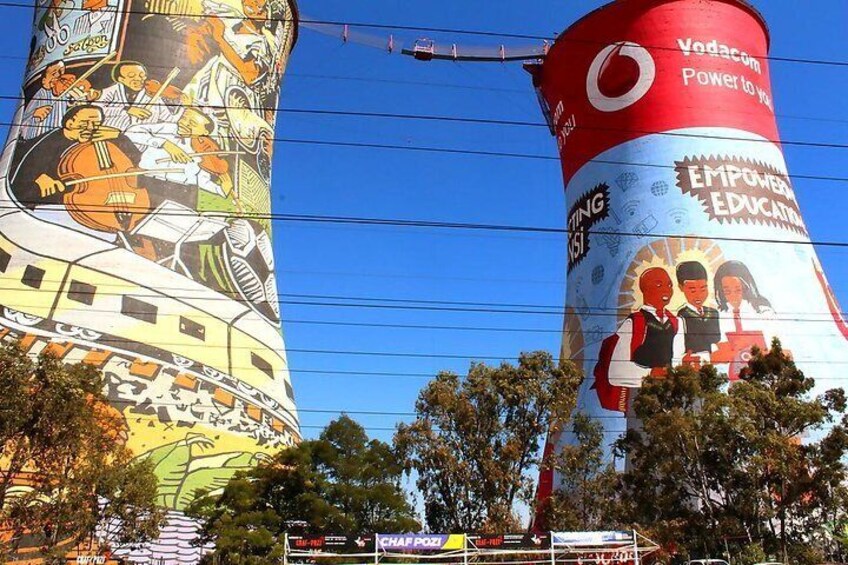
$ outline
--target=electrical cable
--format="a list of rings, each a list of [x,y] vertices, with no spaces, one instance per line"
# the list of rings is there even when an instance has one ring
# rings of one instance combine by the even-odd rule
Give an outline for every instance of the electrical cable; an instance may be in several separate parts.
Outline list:
[[[591,229],[587,230],[578,229],[457,222],[340,216],[330,216],[306,214],[253,213],[205,212],[203,217],[218,218],[237,218],[261,220],[384,226],[399,227],[432,228],[559,234],[578,233],[592,235],[601,235],[642,238],[647,237],[692,240],[705,240],[786,245],[848,248],[848,241],[832,241],[801,239],[797,240],[769,238],[745,238],[691,234],[678,234]],[[196,217],[198,212],[192,211],[183,212],[159,212],[158,215],[174,217]],[[92,206],[80,205],[76,208],[81,211],[101,212],[114,210],[107,206]],[[150,209],[128,205],[121,208],[127,212],[150,213]],[[20,205],[0,205],[0,209],[23,211]],[[9,199],[4,199],[5,202],[14,203]],[[26,200],[18,204],[26,204]]]
[[[156,420],[165,425],[177,424],[190,421],[177,418],[167,422],[160,422],[158,415],[134,413],[126,416],[110,415],[103,414],[98,417],[107,420],[119,421],[136,420],[140,421],[144,419],[151,420]],[[842,425],[836,422],[829,422],[811,428],[807,431],[824,431],[833,429]],[[372,431],[387,431],[396,432],[398,428],[394,427],[368,426],[360,424],[365,430]],[[299,424],[298,429],[326,429],[326,425],[322,426],[318,425],[303,425]],[[625,433],[631,430],[626,429],[604,429],[602,433]],[[618,420],[624,420],[623,414]]]
[[[432,373],[409,373],[387,372],[354,371],[332,370],[304,369],[288,368],[291,373],[317,374],[324,375],[357,376],[395,378],[420,378],[433,379],[436,375]],[[845,377],[819,377],[811,378],[816,381],[845,381]]]
[[[497,313],[563,316],[573,309],[573,315],[578,315],[585,318],[606,317],[621,319],[626,316],[621,313],[626,308],[612,307],[578,307],[570,306],[548,310],[499,309],[491,308],[458,308],[412,304],[361,304],[277,299],[276,303],[283,304],[312,306],[376,308],[395,310],[453,311],[464,312]],[[193,296],[107,292],[68,289],[66,293],[81,297],[103,295],[107,296],[160,299],[165,298],[188,302],[204,302],[210,300],[234,301],[238,303],[239,299],[222,296],[213,298],[205,298]],[[773,316],[778,312],[772,312],[767,315],[768,320],[808,323],[834,323],[834,312],[788,311],[783,313],[793,317],[785,317]],[[73,308],[64,307],[63,310],[104,313],[119,313],[114,310],[93,308],[78,300],[73,301],[82,304]],[[4,290],[42,295],[46,291],[39,288],[31,288],[6,287],[0,286],[0,291]],[[13,309],[39,307],[39,305],[24,303],[2,304]],[[453,304],[448,301],[408,300],[413,303]],[[763,316],[747,315],[739,318],[743,321],[762,320]],[[129,308],[121,310],[121,313],[142,315],[146,313]],[[177,317],[183,314],[166,312],[156,315],[166,317]],[[811,318],[795,317],[802,315],[819,316],[822,318]],[[41,279],[50,282],[64,282],[54,279]],[[347,298],[341,300],[363,300],[353,297]],[[392,300],[388,302],[407,302],[400,299]],[[124,285],[107,285],[123,289]],[[847,317],[846,312],[835,313]],[[209,316],[218,320],[216,315]],[[459,305],[464,302],[452,302]]]
[[[435,82],[431,81],[416,81],[370,77],[358,77],[354,76],[301,73],[294,71],[287,71],[285,75],[288,80],[290,77],[317,80],[356,81],[383,84],[391,84],[401,86],[426,87],[469,90],[491,92],[505,92],[519,94],[528,94],[528,89],[492,87],[477,85]],[[808,121],[847,124],[848,119],[837,118],[830,116],[817,116],[774,113],[775,118],[786,120]],[[725,109],[725,112],[743,115],[759,115],[758,113],[739,109]],[[11,55],[0,55],[0,59],[27,61],[28,57]],[[165,65],[159,65],[152,62],[148,62],[144,65],[149,68],[172,69]],[[681,109],[695,109],[693,105],[679,104],[674,104],[670,107]],[[266,108],[261,108],[281,112],[294,111],[286,108]],[[539,125],[547,127],[547,124],[540,122],[528,122],[527,125]]]
[[[413,358],[420,359],[459,360],[475,362],[486,361],[502,362],[518,358],[516,354],[500,355],[481,355],[442,353],[403,352],[391,351],[377,351],[299,348],[285,347],[286,354],[294,353],[323,355],[389,358]],[[229,347],[224,345],[206,344],[201,341],[195,346],[184,344],[154,341],[152,345],[179,346],[183,348],[191,348],[228,350],[251,349],[250,347]],[[848,360],[835,360],[816,357],[803,358],[797,357],[793,359],[797,364],[810,365],[848,365]],[[119,337],[100,337],[96,340],[76,339],[92,343],[111,344],[118,349],[122,349],[121,345],[135,340]],[[230,371],[254,371],[256,367],[230,365]],[[619,363],[628,364],[633,362],[627,359],[610,359],[609,363]],[[599,362],[598,358],[581,357],[578,360],[582,362]],[[573,360],[551,357],[554,363]],[[74,337],[68,336],[69,340],[73,341]]]
[[[290,324],[299,325],[317,325],[363,327],[395,329],[408,329],[434,331],[444,330],[451,331],[490,332],[519,333],[542,333],[560,335],[575,335],[582,332],[564,329],[524,328],[519,328],[467,326],[450,326],[407,324],[375,323],[356,322],[333,320],[306,320],[285,318],[282,323],[286,325]],[[833,332],[821,334],[805,333],[799,334],[807,337],[832,337]],[[708,332],[690,332],[690,335],[702,335]],[[792,335],[799,335],[797,332]]]
[[[420,415],[415,412],[407,412],[376,410],[353,409],[303,408],[298,407],[294,410],[299,413],[316,414],[332,414],[366,416],[384,416],[419,417]],[[218,408],[217,404],[204,404],[197,402],[169,402],[149,401],[131,403],[124,400],[115,400],[114,402],[133,409],[143,408],[144,409],[162,406],[180,406],[188,408],[194,407],[209,408]],[[624,418],[624,415],[600,414],[598,415],[592,415],[590,419],[601,420],[620,420]],[[835,421],[830,423],[836,425]]]
[[[419,146],[345,141],[279,137],[262,138],[270,142],[317,146],[325,146],[393,150],[442,154],[465,155],[551,161],[560,161],[559,157],[551,155],[509,152],[426,146]],[[625,166],[679,170],[678,166],[664,164],[600,159],[594,154],[578,154],[571,152],[569,157],[589,157],[584,159],[585,163],[611,164]],[[783,176],[789,179],[826,181],[843,183],[848,181],[848,177],[790,173]],[[9,122],[0,122],[0,126],[27,126],[28,124]],[[743,139],[748,142],[758,142],[754,139]],[[248,138],[255,141],[258,137]],[[838,143],[833,146],[842,147]]]
[[[295,71],[287,71],[285,76],[314,80],[324,80],[369,82],[402,86],[445,88],[450,89],[461,89],[488,92],[502,92],[518,94],[527,94],[527,89],[494,87],[480,85],[402,80],[398,79],[390,79],[367,76],[360,77],[345,75],[302,73]],[[774,113],[776,118],[790,120],[826,122],[848,124],[848,119],[836,118],[829,116],[816,116]],[[738,109],[724,109],[732,113],[747,115],[760,115],[759,113]],[[671,107],[686,109],[695,109],[695,105],[675,104]],[[25,60],[25,57],[7,57]]]
[[[544,128],[549,128],[547,123],[522,120],[492,119],[456,116],[379,112],[282,107],[259,107],[251,108],[256,113],[264,112],[334,116],[446,122],[451,123],[481,124]],[[848,149],[848,144],[803,140],[771,139],[751,136],[747,137],[689,133],[674,131],[664,131],[596,126],[581,124],[572,129],[580,130],[629,133],[644,135],[656,135],[680,138],[705,139],[723,141],[737,141],[817,148]],[[28,99],[22,95],[0,95],[0,100],[24,101],[29,102],[40,100],[50,103],[56,99],[33,97]],[[243,108],[229,105],[203,104],[204,109],[220,110],[235,109],[243,110]],[[153,102],[145,105],[170,108],[182,106],[160,102]],[[247,139],[242,136],[237,139]],[[251,140],[258,139],[252,136]],[[93,104],[97,104],[96,99]]]
[[[463,35],[535,40],[606,46],[606,42],[588,39],[579,39],[560,35],[559,37],[528,34],[497,32],[482,30],[377,23],[373,22],[350,22],[301,18],[251,17],[255,21],[287,23],[315,24],[392,30],[396,30]],[[780,56],[765,54],[748,54],[759,59],[791,63],[825,66],[848,67],[848,61]],[[248,18],[241,15],[211,14],[200,12],[185,12],[178,16],[195,19],[206,18],[236,19],[241,21]],[[123,14],[176,16],[172,13],[154,10],[122,10],[117,11]],[[648,50],[684,52],[681,48],[645,44],[641,46]],[[0,1],[0,7],[32,9],[33,5],[4,1]],[[63,7],[63,10],[72,11],[93,12],[104,11],[81,7]]]

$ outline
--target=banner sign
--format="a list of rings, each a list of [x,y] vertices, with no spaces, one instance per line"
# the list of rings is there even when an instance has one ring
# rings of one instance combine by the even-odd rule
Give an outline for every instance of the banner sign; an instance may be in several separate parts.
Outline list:
[[[677,175],[677,184],[683,193],[698,198],[710,220],[725,224],[735,223],[753,225],[764,224],[793,231],[804,236],[808,235],[789,176],[778,169],[753,159],[726,155],[705,157],[693,155],[674,162]]]
[[[379,534],[377,538],[377,542],[379,550],[426,551],[453,550],[462,550],[465,546],[465,534]]]
[[[586,256],[589,251],[589,229],[598,222],[605,219],[609,216],[610,203],[609,186],[604,183],[600,183],[592,189],[579,197],[569,210],[568,219],[568,267],[569,271]]]
[[[532,534],[521,533],[517,534],[469,534],[467,537],[469,542],[479,549],[546,549],[550,547],[550,538],[549,534]]]
[[[374,535],[353,536],[339,535],[289,535],[288,540],[290,548],[294,550],[312,550],[319,551],[323,550],[334,551],[371,552],[374,548]]]
[[[552,545],[583,546],[597,546],[606,545],[612,543],[634,543],[634,535],[632,531],[598,531],[594,532],[552,532]]]

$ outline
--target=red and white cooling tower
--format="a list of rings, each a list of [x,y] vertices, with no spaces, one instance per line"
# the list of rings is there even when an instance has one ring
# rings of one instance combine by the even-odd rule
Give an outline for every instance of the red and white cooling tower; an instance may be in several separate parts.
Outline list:
[[[801,368],[830,387],[838,386],[848,357],[848,330],[810,241],[779,141],[768,64],[769,35],[763,18],[751,5],[740,0],[620,0],[595,11],[575,23],[558,38],[541,66],[534,70],[534,81],[547,107],[560,152],[566,186],[568,241],[566,313],[561,354],[575,361],[586,372],[577,407],[602,421],[611,441],[628,425],[634,393],[647,374],[662,374],[669,365],[713,362],[734,381],[754,345],[764,347],[778,336]],[[541,477],[540,498],[546,496],[560,481],[550,473]],[[549,440],[548,449],[556,449],[570,440],[567,432]]]

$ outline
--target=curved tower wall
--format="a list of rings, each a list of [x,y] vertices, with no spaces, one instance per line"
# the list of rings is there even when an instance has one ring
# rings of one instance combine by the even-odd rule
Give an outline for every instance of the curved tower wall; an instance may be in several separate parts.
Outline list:
[[[566,188],[568,240],[567,293],[562,355],[577,362],[587,375],[579,394],[579,409],[601,420],[611,441],[633,422],[631,405],[635,390],[647,373],[662,374],[668,364],[711,362],[735,380],[753,345],[764,347],[778,336],[803,370],[820,381],[819,389],[844,385],[848,331],[809,238],[779,142],[767,58],[769,35],[762,17],[747,3],[736,0],[620,0],[589,14],[562,34],[533,78],[547,106],[559,149]],[[557,486],[557,477],[542,476],[541,497]],[[550,439],[549,450],[570,440],[566,433]]]
[[[160,481],[159,503],[172,510],[172,521],[156,546],[142,551],[170,562],[196,559],[198,549],[188,546],[182,512],[199,489],[219,489],[237,471],[255,464],[264,454],[299,441],[298,420],[281,331],[271,238],[271,166],[275,113],[280,84],[298,27],[294,0],[72,0],[64,3],[38,1],[21,101],[0,162],[0,335],[4,341],[19,339],[31,353],[49,352],[69,362],[86,361],[102,369],[117,417],[125,419],[127,445],[140,457],[151,458]]]

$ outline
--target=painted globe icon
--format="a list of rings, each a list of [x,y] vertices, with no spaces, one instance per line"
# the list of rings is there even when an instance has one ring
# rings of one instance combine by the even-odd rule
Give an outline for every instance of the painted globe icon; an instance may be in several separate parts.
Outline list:
[[[650,190],[653,195],[658,197],[663,196],[667,194],[669,189],[668,184],[664,181],[657,181],[651,185]]]

